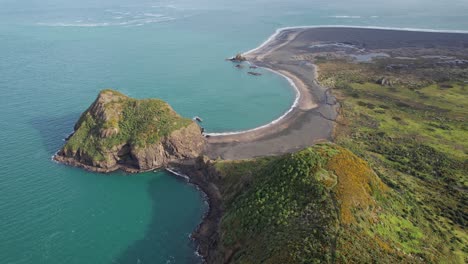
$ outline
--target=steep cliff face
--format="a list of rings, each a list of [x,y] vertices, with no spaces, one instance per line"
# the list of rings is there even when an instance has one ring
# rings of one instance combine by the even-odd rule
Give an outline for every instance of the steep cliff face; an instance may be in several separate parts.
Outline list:
[[[180,117],[167,103],[157,99],[147,99],[139,100],[131,98],[112,90],[102,90],[94,102],[81,116],[75,127],[75,131],[61,150],[55,155],[54,159],[64,163],[85,168],[93,171],[108,172],[120,169],[131,172],[144,171],[163,167],[172,161],[196,158],[202,152],[205,142],[198,125],[190,119]]]

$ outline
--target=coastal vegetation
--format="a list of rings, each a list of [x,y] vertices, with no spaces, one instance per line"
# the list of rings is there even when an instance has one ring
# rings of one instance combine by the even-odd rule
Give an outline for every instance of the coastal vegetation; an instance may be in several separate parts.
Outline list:
[[[468,255],[468,236],[466,232],[466,195],[468,168],[468,89],[468,69],[462,65],[439,63],[439,57],[420,57],[416,59],[386,57],[363,63],[344,58],[311,56],[312,60],[318,67],[320,84],[331,89],[341,105],[339,118],[335,121],[334,143],[322,143],[292,154],[237,161],[214,161],[213,166],[221,177],[216,183],[221,194],[223,214],[218,228],[219,240],[214,250],[213,262],[246,263],[465,263]],[[298,56],[300,61],[308,56]]]
[[[169,156],[181,157],[198,155],[198,151],[202,148],[203,140],[198,126],[191,120],[180,116],[164,101],[157,99],[134,99],[113,90],[102,90],[94,102],[81,116],[75,126],[75,130],[62,149],[56,157],[57,160],[76,165],[84,165],[91,169],[96,167],[106,171],[114,170],[123,167],[127,168],[134,167],[138,169],[149,169],[161,166]],[[181,144],[185,147],[177,147]],[[177,153],[179,150],[184,153]]]
[[[167,136],[173,131],[189,125],[192,121],[188,119],[180,117],[172,110],[168,104],[161,100],[157,99],[149,99],[139,100],[128,97],[117,91],[108,89],[100,92],[97,100],[102,100],[99,106],[95,103],[88,110],[84,112],[75,126],[76,130],[64,147],[65,151],[81,151],[88,154],[91,158],[99,160],[104,158],[103,153],[117,146],[127,142],[138,147],[143,147],[155,143],[163,137]],[[101,107],[102,104],[102,109],[92,109],[95,107]]]
[[[423,230],[409,221],[400,207],[395,208],[394,204],[401,204],[397,192],[383,183],[371,168],[369,164],[346,149],[334,144],[320,144],[292,154],[241,161],[216,161],[213,165],[221,176],[219,184],[223,200],[224,213],[219,227],[220,241],[216,253],[219,261],[238,263],[338,263],[360,262],[364,263],[377,262],[381,263],[422,262],[429,260],[432,256],[424,249],[430,238],[423,238]]]
[[[342,105],[341,116],[337,123],[335,139],[336,143],[349,149],[368,162],[386,184],[395,191],[394,200],[384,200],[384,205],[392,213],[383,214],[381,218],[382,224],[377,229],[378,234],[387,234],[389,240],[399,244],[402,252],[415,254],[431,262],[463,263],[468,253],[468,236],[466,232],[466,195],[468,168],[468,88],[466,84],[468,73],[467,68],[449,67],[435,67],[426,60],[419,60],[419,66],[412,69],[396,72],[387,66],[396,62],[388,59],[380,59],[375,63],[355,63],[333,60],[319,62],[320,82],[333,88]],[[383,77],[393,81],[391,85],[383,85],[377,81]],[[400,234],[402,228],[412,230],[410,238]]]

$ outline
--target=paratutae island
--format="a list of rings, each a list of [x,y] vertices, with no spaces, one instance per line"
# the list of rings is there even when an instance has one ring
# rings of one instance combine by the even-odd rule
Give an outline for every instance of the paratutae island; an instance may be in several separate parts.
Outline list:
[[[94,102],[81,116],[75,126],[75,131],[69,138],[65,145],[56,155],[55,159],[62,162],[101,172],[108,172],[120,169],[132,172],[148,170],[160,168],[172,160],[178,160],[197,157],[201,152],[204,146],[204,140],[199,127],[194,121],[180,116],[164,101],[157,99],[145,99],[141,100],[130,98],[114,90],[102,90]]]

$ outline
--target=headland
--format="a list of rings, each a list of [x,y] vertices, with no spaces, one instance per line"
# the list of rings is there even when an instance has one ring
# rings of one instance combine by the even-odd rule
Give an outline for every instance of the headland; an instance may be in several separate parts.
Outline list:
[[[273,263],[303,263],[324,262],[337,263],[368,262],[409,263],[448,262],[461,263],[466,255],[463,251],[466,244],[465,214],[466,170],[466,122],[468,70],[468,35],[457,32],[439,32],[387,29],[331,27],[299,27],[281,29],[260,46],[241,55],[248,63],[279,73],[290,82],[297,95],[292,107],[279,118],[266,125],[246,131],[205,134],[205,139],[192,121],[181,118],[167,105],[158,101],[140,102],[122,95],[107,97],[105,91],[84,114],[75,128],[75,133],[55,158],[61,162],[103,172],[119,169],[135,172],[169,167],[173,173],[182,173],[208,195],[210,210],[193,236],[199,245],[199,252],[208,263],[250,263],[260,260]],[[149,126],[133,123],[134,119],[120,121],[115,113],[126,113],[130,118],[141,112],[145,118],[141,122],[151,121]],[[154,110],[163,112],[164,120],[147,111],[146,104]],[[99,139],[106,144],[103,152],[96,152]],[[124,123],[140,128],[135,134]],[[315,144],[323,141],[330,141],[335,143]],[[164,128],[160,131],[161,120]]]

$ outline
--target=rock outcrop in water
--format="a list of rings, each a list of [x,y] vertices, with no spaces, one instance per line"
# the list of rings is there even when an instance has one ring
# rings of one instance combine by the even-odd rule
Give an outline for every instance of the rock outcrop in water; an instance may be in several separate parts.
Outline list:
[[[242,62],[247,60],[242,54],[238,53],[237,55],[236,53],[236,56],[229,59],[227,59],[233,62]]]
[[[81,116],[75,126],[75,130],[61,150],[53,158],[60,162],[98,172],[108,172],[120,169],[130,172],[146,171],[163,167],[170,162],[196,158],[201,154],[205,144],[200,128],[194,121],[181,117],[164,101],[157,99],[145,99],[139,100],[131,98],[112,90],[102,90],[94,102]]]

